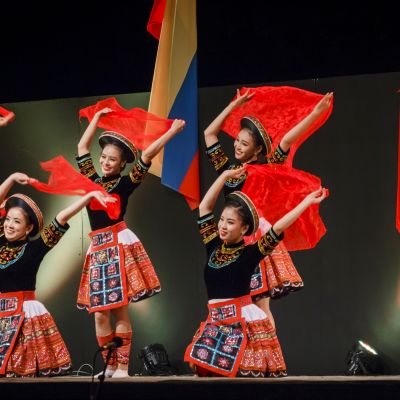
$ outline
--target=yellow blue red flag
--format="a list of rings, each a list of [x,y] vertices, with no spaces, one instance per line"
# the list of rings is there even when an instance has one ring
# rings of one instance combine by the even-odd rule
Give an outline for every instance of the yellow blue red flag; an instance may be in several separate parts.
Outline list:
[[[156,158],[150,171],[156,175],[161,176],[161,183],[183,194],[192,210],[198,206],[200,198],[199,169],[197,98],[197,37],[196,14],[196,0],[166,0],[160,35],[149,106],[149,111],[161,117],[185,119],[186,123],[184,131],[172,139],[165,147],[164,152]],[[155,6],[160,6],[156,3],[165,2],[165,0],[155,0]]]

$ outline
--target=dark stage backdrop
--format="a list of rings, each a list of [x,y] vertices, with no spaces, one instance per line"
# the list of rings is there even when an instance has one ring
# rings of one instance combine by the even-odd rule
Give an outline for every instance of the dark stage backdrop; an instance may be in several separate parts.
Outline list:
[[[294,166],[320,176],[332,195],[320,207],[328,231],[314,250],[291,253],[294,261],[305,282],[303,290],[271,303],[289,372],[293,375],[327,375],[344,373],[346,353],[356,339],[362,338],[383,353],[394,371],[399,373],[400,351],[398,340],[400,333],[400,258],[399,235],[395,229],[397,161],[397,112],[398,100],[396,91],[400,86],[400,73],[276,83],[320,92],[335,91],[334,113],[324,126],[301,147],[296,156]],[[162,294],[130,306],[134,335],[131,374],[139,370],[138,350],[154,342],[164,343],[172,363],[182,373],[190,372],[182,362],[184,350],[207,311],[205,290],[202,275],[205,253],[196,228],[196,212],[190,211],[182,197],[161,185],[158,179],[150,174],[131,199],[126,219],[129,226],[140,238],[152,259],[162,283]],[[22,171],[45,181],[46,176],[37,163],[61,154],[73,163],[77,141],[86,125],[78,122],[78,110],[99,100],[95,97],[9,104],[5,106],[17,113],[16,121],[0,131],[3,140],[0,177],[3,181],[13,171]],[[58,246],[47,255],[38,276],[37,294],[53,315],[72,354],[75,369],[85,363],[91,363],[96,346],[93,317],[75,307],[76,296],[83,257],[88,245],[87,234],[89,228],[85,211],[71,219],[71,228]],[[236,87],[201,88],[199,100],[202,194],[216,177],[204,154],[203,130],[231,99]],[[33,195],[42,208],[47,222],[64,206],[71,202],[71,198],[37,193],[25,187],[14,187],[13,192],[20,191]],[[124,107],[147,107],[148,93],[116,96]],[[220,138],[229,153],[232,146],[232,139],[225,135]],[[98,158],[99,150],[96,144],[93,153]]]

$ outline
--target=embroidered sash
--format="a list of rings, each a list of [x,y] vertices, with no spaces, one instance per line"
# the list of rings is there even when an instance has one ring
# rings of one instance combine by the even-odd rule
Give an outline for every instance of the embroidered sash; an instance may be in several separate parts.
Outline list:
[[[126,228],[124,221],[112,226],[91,232],[89,235],[92,241],[89,257],[89,295],[90,303],[89,312],[97,311],[120,307],[128,304],[126,285],[126,278],[125,274],[121,272],[124,267],[124,261],[122,245],[118,243],[118,232]]]
[[[193,363],[218,374],[231,377],[236,376],[247,342],[247,329],[245,320],[241,315],[241,308],[252,303],[250,295],[238,298],[212,304],[208,304],[209,310],[209,314],[207,320],[201,323],[199,330],[185,352],[185,361]]]
[[[34,300],[35,298],[34,292],[29,291],[25,292],[19,291],[21,292],[16,292],[0,293],[0,375],[4,375],[6,370],[8,360],[12,352],[21,327],[24,319],[24,312],[22,311],[22,307],[24,300]]]

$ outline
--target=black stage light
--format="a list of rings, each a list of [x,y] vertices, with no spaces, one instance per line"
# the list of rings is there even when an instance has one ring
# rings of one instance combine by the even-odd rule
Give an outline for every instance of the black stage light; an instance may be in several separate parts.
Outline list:
[[[157,376],[157,375],[161,376],[172,375],[176,374],[169,362],[167,352],[163,345],[158,343],[154,343],[147,346],[140,350],[139,354],[139,358],[142,362],[141,375]]]
[[[364,341],[360,340],[357,340],[347,354],[346,359],[347,368],[345,372],[346,375],[377,375],[388,374],[385,370],[385,366],[381,357],[375,349]]]

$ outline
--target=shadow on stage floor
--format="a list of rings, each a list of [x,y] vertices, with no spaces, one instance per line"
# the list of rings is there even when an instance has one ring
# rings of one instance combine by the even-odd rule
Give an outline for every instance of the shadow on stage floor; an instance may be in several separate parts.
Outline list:
[[[400,398],[400,376],[358,377],[336,376],[294,376],[276,379],[268,378],[238,378],[234,379],[222,378],[199,378],[192,376],[172,376],[168,377],[133,377],[122,379],[109,379],[104,382],[99,399],[124,399],[157,400],[168,399],[181,400],[205,399],[210,400],[216,399],[243,400],[278,399],[282,400],[287,399],[296,400],[309,399],[338,400],[357,399],[394,400]],[[55,378],[17,379],[0,378],[0,385],[1,399],[38,399],[42,400],[75,399],[90,399],[90,378],[74,377]]]

